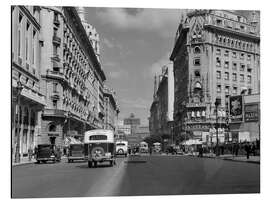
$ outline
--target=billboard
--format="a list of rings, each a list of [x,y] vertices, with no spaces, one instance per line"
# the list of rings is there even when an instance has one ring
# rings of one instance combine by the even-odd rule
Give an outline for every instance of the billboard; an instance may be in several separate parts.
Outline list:
[[[229,114],[231,119],[231,123],[238,123],[243,121],[243,96],[241,95],[237,96],[230,96],[229,101]]]
[[[259,110],[258,103],[256,104],[246,104],[245,107],[245,111],[244,115],[245,119],[245,122],[255,122],[259,121]]]

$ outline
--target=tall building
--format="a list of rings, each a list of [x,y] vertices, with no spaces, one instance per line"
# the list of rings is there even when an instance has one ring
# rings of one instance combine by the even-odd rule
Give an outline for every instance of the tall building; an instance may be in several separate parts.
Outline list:
[[[171,63],[166,66],[162,66],[162,74],[157,78],[159,78],[158,82],[155,75],[153,101],[151,105],[150,109],[149,128],[151,137],[157,137],[162,140],[165,144],[174,143],[173,134],[172,130],[174,125],[173,119],[174,91],[174,84],[173,67]]]
[[[114,90],[105,86],[104,87],[104,104],[105,110],[104,127],[106,129],[110,129],[114,131],[116,130],[118,115],[120,111],[116,99],[116,94]]]
[[[259,12],[249,12],[250,19],[233,11],[215,10],[194,10],[196,11],[186,12],[182,18],[178,28],[172,53],[169,60],[173,61],[175,82],[174,118],[175,124],[174,129],[175,135],[183,139],[190,137],[197,139],[201,139],[203,133],[208,133],[213,128],[216,121],[216,113],[218,117],[219,128],[224,128],[226,116],[226,108],[228,101],[228,96],[233,95],[238,95],[245,91],[249,94],[255,94],[260,92],[260,47],[259,24]],[[221,102],[216,112],[215,101],[219,101],[220,98]]]
[[[40,135],[38,141],[40,143],[50,143],[60,145],[64,144],[65,137],[70,136],[78,139],[82,139],[84,131],[96,128],[103,128],[104,120],[103,87],[106,77],[97,58],[94,50],[90,42],[77,11],[74,7],[42,7],[40,14],[40,23],[41,29],[40,33],[41,53],[41,91],[46,97],[46,106],[40,116]]]
[[[134,135],[135,132],[137,127],[140,125],[140,119],[135,117],[134,113],[131,113],[129,118],[124,118],[124,125],[130,125],[131,127],[131,135]]]
[[[11,6],[12,24],[12,70],[12,102],[11,106],[12,124],[12,160],[18,162],[20,158],[27,155],[29,147],[33,149],[37,141],[37,138],[39,134],[38,124],[38,114],[43,108],[45,104],[45,99],[44,94],[41,93],[40,84],[41,79],[40,74],[40,53],[41,45],[39,40],[41,28],[40,19],[40,12],[41,8],[38,6]]]

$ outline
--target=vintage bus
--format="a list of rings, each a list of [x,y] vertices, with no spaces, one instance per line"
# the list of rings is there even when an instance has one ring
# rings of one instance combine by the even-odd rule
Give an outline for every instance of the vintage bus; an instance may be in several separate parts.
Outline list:
[[[116,163],[115,160],[115,149],[114,132],[110,130],[98,129],[96,130],[92,130],[85,132],[84,139],[85,154],[85,158],[88,162],[88,167],[90,168],[93,164],[96,168],[98,163],[107,162],[109,162],[111,167],[112,166]]]

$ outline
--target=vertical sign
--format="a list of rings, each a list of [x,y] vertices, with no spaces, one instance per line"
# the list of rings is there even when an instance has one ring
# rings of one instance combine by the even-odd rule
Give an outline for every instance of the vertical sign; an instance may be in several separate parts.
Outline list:
[[[229,99],[229,113],[231,120],[232,123],[238,123],[243,121],[243,96],[241,95],[237,96],[231,96]]]

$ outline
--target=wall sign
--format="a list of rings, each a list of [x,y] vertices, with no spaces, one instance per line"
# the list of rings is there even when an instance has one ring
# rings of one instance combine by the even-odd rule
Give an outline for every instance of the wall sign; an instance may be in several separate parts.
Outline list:
[[[239,96],[231,96],[229,99],[229,113],[231,120],[232,123],[242,122],[243,120],[243,96],[241,95]]]
[[[245,122],[255,122],[259,121],[259,111],[258,104],[246,104],[245,107],[245,111],[244,115],[245,119]]]

